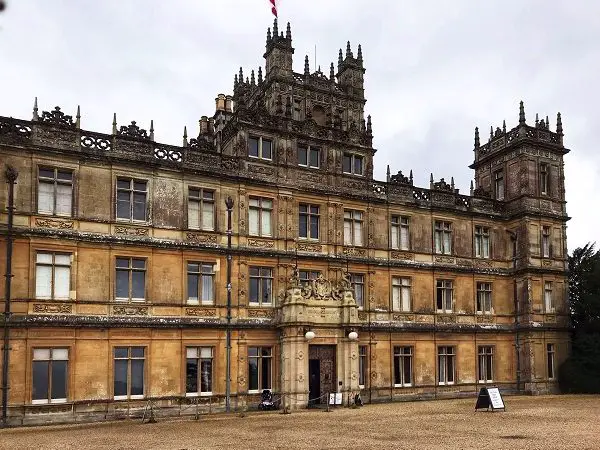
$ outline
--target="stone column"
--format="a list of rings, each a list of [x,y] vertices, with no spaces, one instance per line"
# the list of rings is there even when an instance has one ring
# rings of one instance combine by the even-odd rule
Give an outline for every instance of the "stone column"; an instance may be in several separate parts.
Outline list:
[[[308,344],[304,336],[303,327],[290,326],[282,330],[282,367],[281,374],[282,378],[281,383],[283,396],[283,407],[291,410],[305,408],[308,402],[308,376],[307,372]]]

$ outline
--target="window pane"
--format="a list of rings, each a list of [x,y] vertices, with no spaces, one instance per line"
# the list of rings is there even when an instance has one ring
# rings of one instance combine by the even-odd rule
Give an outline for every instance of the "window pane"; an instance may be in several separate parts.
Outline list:
[[[400,357],[398,356],[394,356],[394,368],[393,366],[394,372],[394,384],[399,384],[401,383],[400,370]]]
[[[41,400],[48,399],[48,390],[49,386],[48,373],[48,367],[49,363],[46,361],[34,361],[32,364],[32,400]]]
[[[57,173],[57,179],[67,181],[71,181],[73,176],[72,172],[70,171],[60,171],[60,169]]]
[[[251,278],[250,281],[250,286],[249,301],[252,303],[258,303],[259,301],[259,279],[255,278]]]
[[[131,357],[144,357],[145,348],[143,347],[131,347]]]
[[[306,147],[299,147],[298,150],[298,164],[300,165],[304,165],[306,166],[308,162],[307,157],[307,151]]]
[[[68,349],[64,348],[60,349],[52,349],[52,359],[55,360],[68,360]]]
[[[198,392],[198,360],[194,358],[188,358],[186,361],[186,393],[194,393]]]
[[[146,195],[144,194],[134,193],[134,204],[133,219],[142,221],[146,220]]]
[[[354,174],[361,175],[362,175],[363,171],[363,158],[358,156],[355,156],[354,159]]]
[[[131,185],[131,180],[127,179],[128,180],[123,179],[119,179],[118,181],[117,179],[117,188],[120,189],[130,189]]]
[[[54,298],[61,299],[69,299],[70,283],[70,267],[55,266],[54,291]]]
[[[263,278],[262,281],[262,303],[270,303],[271,301],[271,279],[267,279]]]
[[[54,184],[40,181],[38,188],[38,212],[45,213],[54,213]]]
[[[127,396],[127,365],[128,361],[124,359],[122,360],[114,360],[114,396]]]
[[[213,279],[212,275],[203,275],[202,280],[202,302],[212,302],[214,298],[214,294]]]
[[[145,299],[145,272],[133,271],[132,274],[132,298],[141,299]]]
[[[299,217],[299,237],[306,238],[308,237],[308,219],[307,215],[303,214],[302,213]]]
[[[54,178],[54,169],[41,168],[40,167],[39,172],[40,177],[53,178]]]
[[[195,274],[188,274],[188,299],[189,301],[198,302],[199,276]]]
[[[344,245],[352,245],[352,223],[353,222],[345,220],[347,221],[344,221]]]
[[[211,202],[204,202],[202,209],[202,228],[205,230],[214,230],[214,204]]]
[[[264,236],[270,236],[271,234],[271,210],[267,211],[263,210],[262,213],[262,224],[261,235]]]
[[[119,192],[117,200],[117,218],[129,219],[131,212],[131,206],[128,193]]]
[[[145,260],[143,259],[132,259],[132,267],[138,269],[144,269],[145,267]]]
[[[52,263],[53,255],[50,253],[43,253],[39,252],[41,253],[37,253],[36,257],[36,261],[39,263],[45,263],[50,264]]]
[[[319,150],[316,150],[314,149],[310,151],[310,166],[313,167],[319,167],[319,158],[320,154]]]
[[[447,375],[447,381],[449,382],[453,382],[454,380],[454,357],[452,356],[448,356],[447,359],[448,364]]]
[[[258,209],[253,208],[249,208],[249,234],[252,235],[258,235],[259,233],[259,213]]]
[[[200,203],[194,200],[190,200],[188,204],[188,227],[194,229],[199,229]]]
[[[143,395],[144,391],[144,360],[138,359],[140,360],[131,360],[131,395]]]
[[[121,268],[128,268],[129,266],[129,261],[131,261],[127,258],[117,258],[116,261],[116,267]]]
[[[397,226],[392,226],[391,229],[391,247],[394,248],[399,248],[399,227]]]
[[[139,191],[146,191],[146,184],[148,184],[144,181],[134,181],[134,190]]]
[[[62,360],[60,361],[54,360],[52,363],[52,384],[51,393],[52,399],[66,399],[67,395],[67,361]]]
[[[263,139],[262,142],[262,158],[267,159],[271,159],[272,157],[272,144],[270,140]]]
[[[311,224],[310,237],[313,239],[318,239],[319,237],[319,218],[315,216],[311,216],[310,220]]]
[[[249,390],[259,390],[258,375],[258,362],[257,358],[249,358],[248,363],[248,383]]]
[[[128,348],[126,347],[115,347],[114,350],[114,357],[117,358],[126,358],[128,355]]]
[[[52,274],[52,268],[49,266],[40,266],[38,265],[36,269],[36,298],[51,298],[52,292],[51,286]]]
[[[212,359],[204,359],[201,363],[201,392],[212,392]]]
[[[129,271],[125,270],[116,270],[116,298],[129,298]]]
[[[261,388],[264,389],[271,389],[271,358],[262,358],[261,361],[262,361]]]
[[[411,357],[409,356],[403,358],[403,367],[404,371],[403,375],[404,377],[403,382],[406,384],[411,384],[412,380],[411,374],[412,376]]]
[[[343,172],[346,173],[351,173],[351,168],[352,170],[351,163],[351,156],[347,154],[344,154],[343,159]]]
[[[358,222],[354,222],[354,245],[359,246],[363,245],[362,232],[362,223]]]
[[[58,214],[71,215],[72,209],[72,185],[58,184],[57,187],[56,212]]]
[[[248,151],[249,156],[259,157],[258,150],[258,139],[256,138],[252,138],[252,136],[249,140],[248,144],[249,146]]]

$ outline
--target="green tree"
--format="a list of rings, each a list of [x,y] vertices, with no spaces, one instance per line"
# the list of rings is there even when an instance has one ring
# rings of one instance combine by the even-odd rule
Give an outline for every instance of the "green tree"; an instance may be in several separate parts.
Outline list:
[[[593,244],[589,243],[583,247],[575,249],[569,257],[569,300],[571,320],[573,326],[572,345],[572,354],[559,369],[559,382],[563,392],[584,393],[600,393],[600,251],[596,251]]]

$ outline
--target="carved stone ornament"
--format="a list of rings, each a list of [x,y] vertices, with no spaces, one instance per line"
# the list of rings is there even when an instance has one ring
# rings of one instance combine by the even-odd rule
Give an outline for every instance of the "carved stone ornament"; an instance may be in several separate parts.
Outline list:
[[[113,314],[118,315],[128,315],[126,316],[134,315],[138,315],[147,316],[149,312],[149,308],[146,306],[122,305],[114,305],[113,308]]]
[[[399,184],[413,185],[413,183],[412,179],[409,179],[409,177],[403,175],[402,171],[400,171],[396,174],[391,176],[390,179],[390,183]]]
[[[302,297],[307,298],[312,298],[318,300],[334,299],[339,301],[343,299],[345,292],[352,290],[352,287],[349,274],[346,272],[342,272],[342,279],[336,284],[335,284],[325,278],[321,272],[317,278],[308,282],[302,289]]]
[[[148,236],[150,231],[146,228],[142,228],[122,226],[115,226],[115,234],[120,234],[134,236]]]
[[[190,232],[186,232],[186,239],[188,242],[206,244],[217,244],[219,236],[215,234],[205,234]]]
[[[405,252],[393,251],[390,254],[391,259],[406,260],[413,260],[414,258],[414,254],[409,252]]]
[[[49,228],[66,229],[74,229],[74,221],[65,221],[52,219],[40,218],[36,218],[35,222],[36,226],[41,227]]]
[[[214,308],[186,308],[186,312],[185,310],[186,315],[190,316],[203,317],[216,317],[216,309]]]
[[[141,128],[136,125],[136,121],[132,121],[130,125],[126,126],[121,126],[118,132],[118,135],[121,136],[131,137],[141,139],[148,139],[148,135],[146,130]]]
[[[36,313],[59,314],[72,314],[72,304],[33,304],[33,312]]]
[[[272,309],[248,309],[248,317],[251,318],[271,319],[275,317],[275,311]]]
[[[303,252],[317,253],[321,253],[322,251],[322,247],[320,244],[310,243],[298,243],[297,246],[297,250]]]
[[[40,120],[45,123],[49,123],[53,125],[70,127],[75,129],[75,125],[73,121],[72,116],[67,115],[62,112],[60,107],[56,106],[53,111],[49,112],[47,111],[43,111]]]
[[[275,241],[271,240],[263,240],[250,238],[247,240],[247,244],[249,247],[260,248],[274,248],[275,246]]]

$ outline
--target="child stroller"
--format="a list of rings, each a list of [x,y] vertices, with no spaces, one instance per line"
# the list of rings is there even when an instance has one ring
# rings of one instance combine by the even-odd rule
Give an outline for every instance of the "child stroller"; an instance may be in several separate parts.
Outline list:
[[[271,410],[275,410],[276,406],[273,400],[273,396],[272,392],[268,389],[264,389],[262,392],[261,397],[261,401],[259,405],[259,409],[263,411]]]

